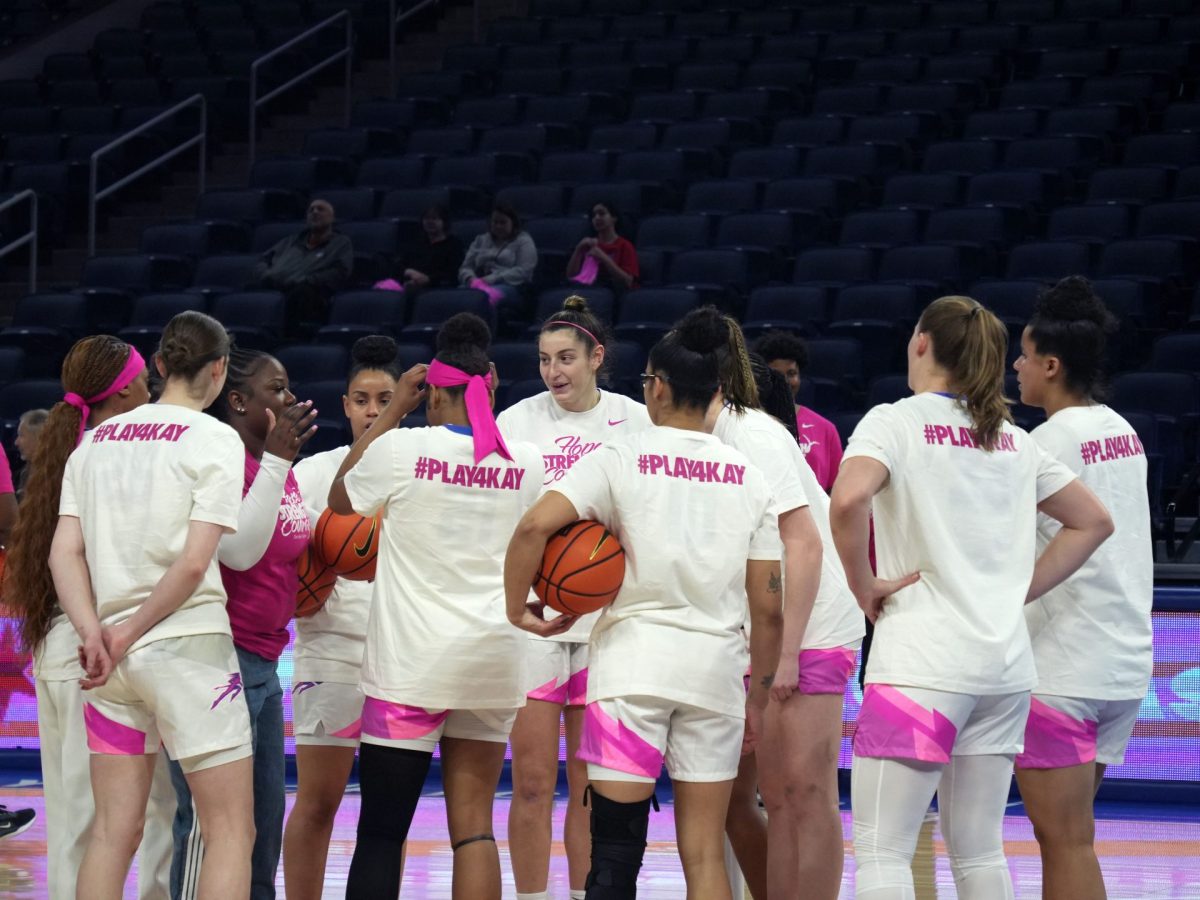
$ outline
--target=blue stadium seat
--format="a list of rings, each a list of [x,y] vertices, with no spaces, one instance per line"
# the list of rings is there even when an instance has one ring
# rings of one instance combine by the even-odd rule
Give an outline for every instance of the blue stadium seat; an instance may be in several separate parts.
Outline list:
[[[1070,275],[1089,275],[1091,263],[1091,254],[1088,244],[1064,241],[1032,242],[1013,247],[1010,252],[1005,276],[1007,280],[1028,280],[1042,282],[1053,282]]]
[[[742,327],[747,336],[753,338],[771,330],[782,329],[814,337],[823,329],[828,320],[828,298],[825,288],[799,285],[780,285],[755,288],[750,294],[743,320]]]
[[[700,305],[701,297],[695,290],[678,288],[674,289],[643,289],[631,291],[624,297],[614,330],[615,335],[623,341],[634,341],[647,351],[686,313]]]
[[[639,251],[646,249],[657,249],[675,252],[690,249],[697,249],[709,246],[711,230],[710,221],[707,216],[696,214],[665,214],[645,217],[638,226],[636,245]]]
[[[431,341],[446,319],[459,312],[471,312],[490,322],[493,317],[492,310],[487,298],[482,292],[471,289],[436,289],[422,292],[415,301],[410,324],[404,327],[401,332],[406,340]]]
[[[394,291],[374,290],[353,290],[338,293],[332,297],[328,322],[317,330],[317,340],[323,343],[337,344],[348,349],[356,340],[367,335],[380,333],[396,335],[404,325],[410,303],[408,296]]]
[[[276,291],[226,292],[213,301],[212,314],[226,329],[241,347],[249,349],[272,349],[284,332],[286,307],[283,294]]]

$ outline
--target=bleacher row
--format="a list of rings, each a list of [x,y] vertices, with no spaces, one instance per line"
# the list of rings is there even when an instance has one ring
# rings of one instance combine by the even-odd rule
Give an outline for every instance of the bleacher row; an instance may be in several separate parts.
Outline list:
[[[968,292],[996,310],[1018,337],[1040,284],[1074,272],[1089,275],[1124,324],[1114,341],[1113,405],[1131,415],[1150,453],[1159,498],[1196,455],[1198,335],[1170,334],[1189,318],[1200,324],[1196,241],[1200,231],[1200,5],[1190,0],[1094,0],[778,5],[690,0],[534,0],[533,17],[494,22],[486,44],[449,48],[440,72],[403,77],[397,99],[359,102],[349,128],[311,131],[296,156],[258,161],[243,189],[210,191],[199,200],[195,220],[148,228],[137,255],[97,257],[73,293],[27,298],[0,344],[72,321],[147,342],[172,310],[199,305],[222,318],[244,343],[272,347],[282,331],[282,298],[244,289],[255,255],[295,228],[309,196],[326,196],[356,248],[355,288],[338,295],[314,344],[280,350],[304,390],[338,392],[349,340],[372,329],[396,333],[406,359],[419,359],[439,321],[460,308],[491,314],[481,294],[468,290],[428,291],[412,301],[364,289],[385,273],[417,233],[420,212],[435,202],[451,208],[453,231],[466,242],[487,228],[483,216],[494,198],[515,206],[540,251],[527,319],[534,322],[561,298],[565,259],[589,228],[585,214],[598,200],[614,205],[638,250],[643,286],[620,297],[596,288],[587,292],[621,338],[616,387],[634,393],[644,351],[683,310],[710,300],[738,312],[751,336],[774,326],[803,331],[812,341],[805,400],[848,432],[866,407],[904,393],[902,347],[923,303],[943,292]],[[496,346],[505,403],[537,387],[536,358],[527,334],[513,329]],[[1018,420],[1033,425],[1037,413],[1017,407]]]

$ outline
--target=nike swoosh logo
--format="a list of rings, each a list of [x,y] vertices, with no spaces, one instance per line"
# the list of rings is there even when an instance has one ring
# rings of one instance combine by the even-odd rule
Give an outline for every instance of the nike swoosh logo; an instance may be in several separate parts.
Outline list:
[[[608,420],[608,426],[616,426],[628,420],[626,419],[621,419],[619,420]]]
[[[366,537],[365,542],[360,546],[356,544],[353,549],[356,555],[360,558],[365,558],[368,553],[373,541],[378,521],[377,519],[372,519],[372,526]]]
[[[809,428],[814,427],[814,423],[801,423],[800,427],[805,429]]]

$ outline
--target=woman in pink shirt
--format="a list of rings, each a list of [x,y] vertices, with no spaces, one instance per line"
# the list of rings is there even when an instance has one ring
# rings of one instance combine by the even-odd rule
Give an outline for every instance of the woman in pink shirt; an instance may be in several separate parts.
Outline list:
[[[293,616],[298,583],[297,562],[310,538],[310,521],[290,465],[317,428],[312,424],[317,412],[309,400],[299,404],[289,389],[288,375],[277,359],[261,351],[235,350],[230,354],[228,378],[222,396],[207,410],[236,430],[245,445],[245,473],[238,531],[222,539],[218,553],[223,584],[228,595],[227,609],[240,668],[240,680],[229,689],[243,692],[250,712],[254,751],[254,818],[256,834],[252,858],[251,899],[270,900],[275,897],[275,876],[280,856],[285,806],[282,691],[276,671],[278,659],[289,641],[287,626]],[[193,897],[203,844],[187,787],[178,766],[172,765],[172,773],[179,801],[174,827],[175,854],[172,866],[171,891],[173,900]]]
[[[833,423],[808,408],[796,403],[796,413],[799,444],[818,481],[827,493],[831,490],[841,462],[843,451],[841,439]],[[784,375],[794,395],[798,393],[801,383],[801,373],[808,365],[808,350],[803,340],[790,332],[772,331],[760,338],[754,349],[766,360],[769,366]]]

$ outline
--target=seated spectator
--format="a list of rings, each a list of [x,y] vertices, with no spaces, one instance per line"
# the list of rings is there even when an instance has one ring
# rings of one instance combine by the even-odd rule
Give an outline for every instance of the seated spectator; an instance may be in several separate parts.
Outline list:
[[[441,205],[434,205],[424,211],[421,218],[422,234],[415,244],[405,249],[396,263],[396,277],[376,283],[375,288],[406,290],[411,293],[427,288],[453,287],[456,283],[459,269],[464,260],[464,250],[458,237],[448,233],[450,218],[448,210]]]
[[[598,202],[591,209],[591,222],[596,236],[585,238],[577,245],[567,265],[566,275],[569,279],[580,283],[608,287],[619,293],[637,286],[640,275],[638,259],[634,245],[628,240],[617,233],[616,227],[619,217],[614,205],[606,202]]]
[[[20,416],[14,444],[22,462],[22,467],[17,480],[16,491],[18,498],[23,495],[24,488],[30,472],[30,462],[34,457],[41,431],[49,415],[49,411],[45,409],[34,409],[27,411]]]
[[[832,489],[843,455],[841,440],[834,424],[810,409],[796,403],[798,441],[807,461],[821,486],[828,492]],[[801,373],[808,365],[808,352],[804,341],[793,333],[782,331],[771,331],[761,337],[754,348],[766,361],[768,365],[786,377],[794,395],[798,394],[801,384]]]
[[[487,294],[493,306],[510,308],[521,304],[523,287],[531,283],[537,263],[537,251],[531,236],[522,229],[519,217],[513,207],[498,202],[493,206],[489,221],[489,230],[474,239],[467,251],[458,275],[460,286],[476,288]]]
[[[249,287],[282,291],[287,296],[289,329],[293,334],[301,329],[326,320],[331,296],[348,283],[353,270],[353,248],[349,237],[334,231],[335,211],[328,201],[317,198],[310,203],[306,214],[307,228],[281,240],[263,254]]]

